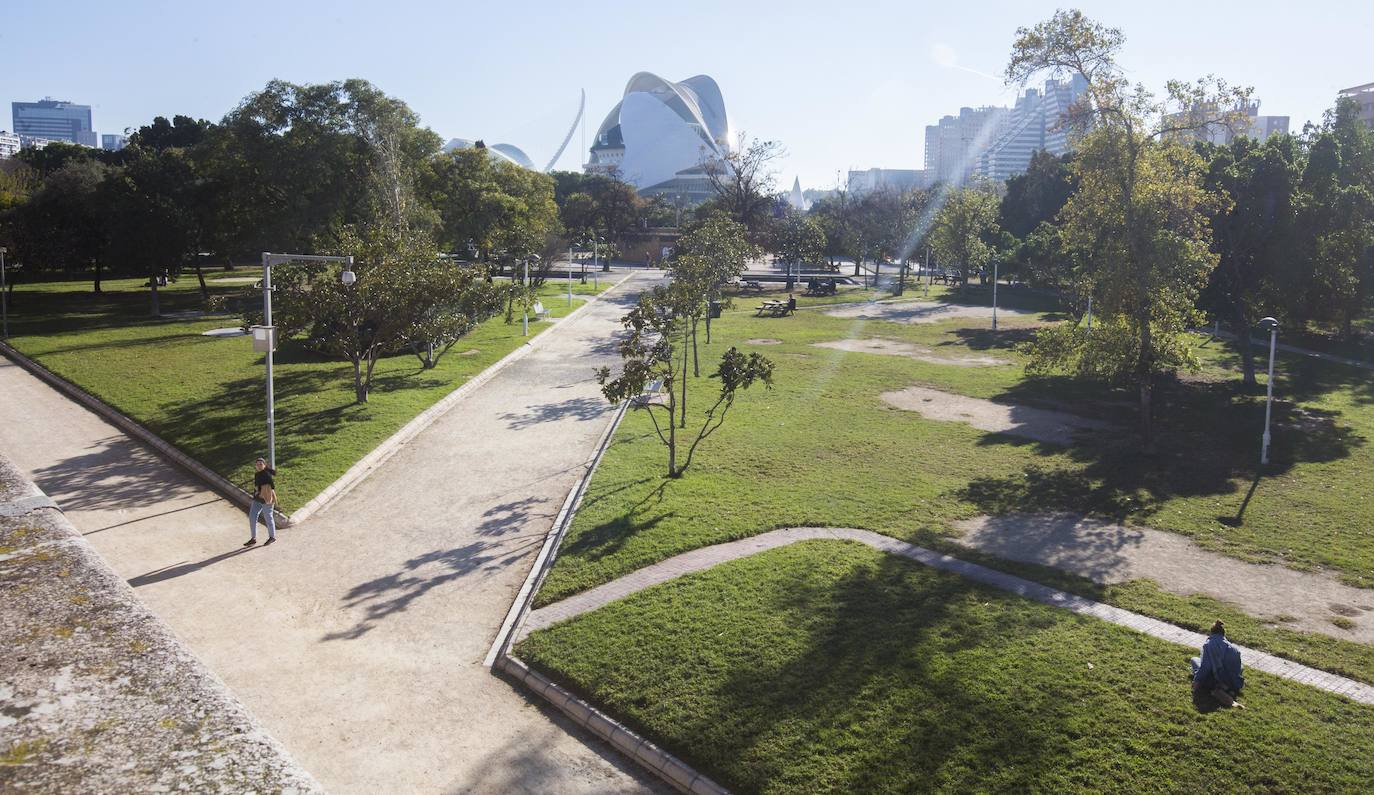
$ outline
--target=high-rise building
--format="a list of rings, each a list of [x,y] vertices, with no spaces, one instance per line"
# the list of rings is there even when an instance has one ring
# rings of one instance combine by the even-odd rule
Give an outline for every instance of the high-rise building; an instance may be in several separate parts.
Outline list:
[[[1007,117],[1000,134],[980,156],[976,173],[990,180],[1001,182],[1024,172],[1028,167],[1034,152],[1043,150],[1057,156],[1069,152],[1070,146],[1068,131],[1061,121],[1073,103],[1086,89],[1088,83],[1080,76],[1074,76],[1070,81],[1048,80],[1042,90],[1028,88],[1019,98]]]
[[[0,131],[0,159],[6,159],[14,156],[21,150],[21,139],[19,135],[6,131]]]
[[[890,190],[901,192],[913,189],[929,187],[928,171],[920,170],[871,168],[871,169],[848,172],[847,187],[850,193],[859,196],[875,191]]]
[[[121,134],[101,134],[101,148],[108,151],[119,151],[126,147],[128,143],[128,137]]]
[[[1238,123],[1229,124],[1212,124],[1181,134],[1184,139],[1207,141],[1221,145],[1228,145],[1240,137],[1248,137],[1262,142],[1272,135],[1283,134],[1289,132],[1290,116],[1279,116],[1259,115],[1260,101],[1254,100],[1236,109],[1244,116]],[[1203,113],[1211,115],[1215,115],[1215,105],[1171,114],[1167,120],[1186,124],[1190,115]]]
[[[1347,98],[1355,100],[1359,104],[1360,112],[1360,118],[1367,127],[1374,129],[1374,82],[1362,85],[1344,89],[1339,92],[1338,98]]]
[[[98,138],[92,127],[91,106],[79,105],[64,101],[57,101],[48,97],[36,102],[12,102],[13,132],[22,135],[64,141],[91,147],[99,146]]]
[[[982,154],[1000,135],[1009,113],[1008,108],[988,106],[978,108],[962,107],[958,116],[945,116],[935,125],[925,126],[924,170],[931,182],[964,183],[979,165]]]

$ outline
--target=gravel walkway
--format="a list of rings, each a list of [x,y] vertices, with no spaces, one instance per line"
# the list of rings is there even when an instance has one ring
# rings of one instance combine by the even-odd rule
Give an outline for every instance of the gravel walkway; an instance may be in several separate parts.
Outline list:
[[[983,566],[948,556],[867,530],[843,528],[783,528],[745,539],[701,548],[652,565],[530,613],[517,635],[517,641],[532,632],[593,610],[647,588],[736,559],[797,542],[818,539],[855,541],[887,553],[894,554],[1056,607],[1116,624],[1195,650],[1206,640],[1204,636],[1164,622],[1068,593]],[[1374,686],[1301,665],[1254,649],[1241,647],[1247,669],[1258,670],[1347,697],[1360,703],[1374,705]],[[1185,655],[1180,651],[1180,666]]]
[[[985,516],[957,523],[961,543],[1006,559],[1047,565],[1103,583],[1117,583],[1140,578],[1153,579],[1163,590],[1182,595],[1200,593],[1234,604],[1251,615],[1270,618],[1290,628],[1322,633],[1343,639],[1374,644],[1374,591],[1347,586],[1327,574],[1299,571],[1282,566],[1249,563],[1201,548],[1187,537],[1165,531],[1123,525],[1064,514],[1031,515],[1017,514],[994,517]],[[1338,618],[1350,622],[1351,629],[1341,629],[1331,621]]]

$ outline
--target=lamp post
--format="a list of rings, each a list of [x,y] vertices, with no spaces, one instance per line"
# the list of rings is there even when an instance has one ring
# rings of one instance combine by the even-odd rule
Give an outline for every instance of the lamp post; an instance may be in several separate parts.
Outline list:
[[[573,269],[573,249],[570,245],[569,252],[567,287],[567,304],[570,308],[572,305],[573,289],[572,285]]]
[[[345,269],[341,275],[341,282],[346,285],[352,285],[357,279],[352,270],[353,256],[338,256],[283,254],[262,252],[263,276],[262,280],[263,298],[263,325],[253,328],[254,348],[264,353],[266,369],[266,415],[268,442],[268,457],[269,467],[276,469],[275,447],[274,364],[274,355],[277,339],[276,330],[272,323],[271,284],[271,265],[295,261],[338,262],[345,263]]]
[[[1093,299],[1091,293],[1088,297],[1086,319],[1086,333],[1090,334],[1092,327],[1092,303]]]
[[[3,323],[2,335],[4,339],[8,339],[7,285],[6,279],[5,258],[7,251],[7,247],[0,247],[0,317]]]
[[[1271,421],[1274,378],[1274,367],[1278,321],[1272,317],[1264,317],[1259,324],[1261,328],[1267,328],[1270,332],[1270,345],[1265,419],[1265,423],[1262,440],[1261,464],[1266,466],[1269,462],[1268,452],[1271,440],[1270,425]]]
[[[992,287],[992,329],[995,333],[997,329],[997,296],[999,265],[998,261],[994,260],[994,279]]]

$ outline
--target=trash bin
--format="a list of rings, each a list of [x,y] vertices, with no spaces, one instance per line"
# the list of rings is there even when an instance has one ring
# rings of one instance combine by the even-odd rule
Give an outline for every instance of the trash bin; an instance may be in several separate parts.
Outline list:
[[[708,307],[709,312],[708,312],[710,319],[717,319],[721,317],[722,311],[722,306],[720,302],[714,301],[710,301]]]

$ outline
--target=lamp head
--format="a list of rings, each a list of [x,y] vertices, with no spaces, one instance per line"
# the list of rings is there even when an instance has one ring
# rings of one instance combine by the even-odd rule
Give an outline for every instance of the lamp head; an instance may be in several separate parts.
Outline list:
[[[1259,321],[1258,325],[1262,328],[1269,330],[1276,330],[1279,325],[1278,321],[1272,317],[1265,317]]]

